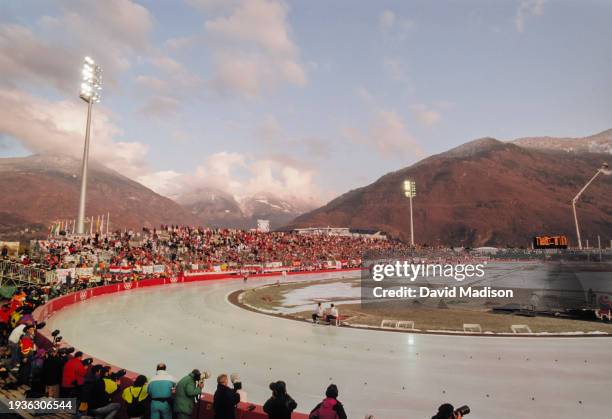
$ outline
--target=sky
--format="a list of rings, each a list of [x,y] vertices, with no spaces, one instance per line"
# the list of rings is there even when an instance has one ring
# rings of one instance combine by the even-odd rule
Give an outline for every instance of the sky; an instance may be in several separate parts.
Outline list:
[[[348,190],[367,185],[383,175],[476,138],[491,137],[506,140],[528,136],[585,136],[612,128],[612,0],[353,1],[215,0],[138,1],[124,0],[7,0],[0,2],[0,157],[24,156],[34,153],[82,154],[87,105],[78,98],[83,57],[90,56],[103,68],[102,100],[93,109],[91,157],[162,194],[172,196],[204,186],[222,189],[240,198],[261,192],[315,205],[321,204]]]

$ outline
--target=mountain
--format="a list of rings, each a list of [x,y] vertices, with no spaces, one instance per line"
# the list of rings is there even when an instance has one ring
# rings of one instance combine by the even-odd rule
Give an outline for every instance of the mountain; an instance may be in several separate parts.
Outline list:
[[[0,236],[4,238],[39,236],[46,234],[50,224],[56,220],[75,219],[77,214],[80,189],[80,160],[64,156],[47,156],[36,155],[23,158],[0,158]],[[182,223],[197,224],[197,219],[175,202],[114,171],[90,160],[87,199],[87,215],[94,216],[110,213],[111,228],[128,228],[139,229],[145,226],[154,227],[163,224]],[[23,234],[27,228],[27,234]]]
[[[589,149],[588,138],[578,142],[571,153],[555,147],[534,147],[539,141],[520,140],[515,143],[505,143],[492,138],[483,138],[465,144],[443,153],[429,157],[411,166],[385,175],[370,185],[347,192],[324,206],[296,218],[287,228],[326,226],[379,229],[401,239],[410,239],[409,200],[403,196],[402,183],[408,177],[416,181],[417,196],[413,199],[415,235],[415,242],[432,245],[477,246],[487,245],[502,246],[529,246],[532,236],[540,234],[566,234],[573,242],[575,234],[571,205],[571,199],[594,174],[604,161],[611,159],[609,154],[579,151]],[[589,239],[592,246],[600,234],[604,245],[612,238],[612,176],[601,176],[589,188],[579,202],[578,209],[583,239]],[[556,139],[546,142],[554,145],[562,140]],[[609,135],[608,131],[600,136]]]
[[[284,200],[271,194],[258,194],[238,200],[227,192],[211,187],[200,187],[178,197],[177,201],[193,215],[197,218],[200,224],[212,227],[223,227],[249,229],[257,227],[257,219],[264,219],[269,220],[273,228],[281,227],[305,211],[312,209],[312,207],[297,203],[293,200]]]
[[[514,144],[524,147],[540,149],[553,150],[578,153],[587,152],[612,154],[612,129],[610,129],[588,137],[576,138],[537,137],[531,137],[521,138],[513,141]]]
[[[198,220],[200,224],[213,227],[243,228],[245,222],[243,213],[239,204],[232,195],[224,191],[214,188],[198,188],[179,196],[175,199],[180,204]]]

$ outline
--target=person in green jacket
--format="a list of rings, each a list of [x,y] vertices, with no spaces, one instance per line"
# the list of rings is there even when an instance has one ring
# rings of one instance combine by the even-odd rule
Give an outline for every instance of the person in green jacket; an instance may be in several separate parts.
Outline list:
[[[184,377],[177,383],[176,388],[174,404],[174,410],[177,415],[177,419],[191,419],[195,401],[201,395],[204,384],[204,380],[202,379],[202,375],[199,370],[194,369],[191,373]]]

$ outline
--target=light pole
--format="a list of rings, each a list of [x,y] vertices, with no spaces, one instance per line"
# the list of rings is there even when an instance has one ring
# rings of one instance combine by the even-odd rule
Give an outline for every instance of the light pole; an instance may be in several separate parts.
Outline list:
[[[404,180],[404,192],[406,197],[409,198],[410,210],[410,226],[411,242],[411,246],[414,246],[414,236],[413,217],[412,198],[416,196],[416,186],[414,180]]]
[[[604,174],[608,175],[612,173],[608,168],[608,163],[603,163],[601,167],[597,171],[595,174],[584,186],[572,200],[573,215],[575,223],[577,238],[579,249],[583,250],[582,249],[582,245],[580,232],[579,225],[577,217],[576,208],[576,204],[578,200],[582,194],[588,187],[600,174]]]
[[[81,171],[81,184],[79,205],[77,223],[77,234],[81,235],[84,234],[84,225],[88,167],[88,163],[90,136],[91,116],[93,104],[100,102],[101,78],[101,68],[95,64],[94,60],[89,57],[85,57],[82,72],[82,81],[81,85],[80,98],[88,103],[86,130],[83,157]]]

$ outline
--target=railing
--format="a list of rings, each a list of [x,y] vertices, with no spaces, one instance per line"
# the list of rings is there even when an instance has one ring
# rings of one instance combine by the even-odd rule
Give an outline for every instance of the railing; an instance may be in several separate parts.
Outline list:
[[[46,283],[51,273],[52,272],[41,268],[29,265],[25,265],[19,262],[8,260],[2,260],[0,263],[0,286],[5,285],[37,285]]]

